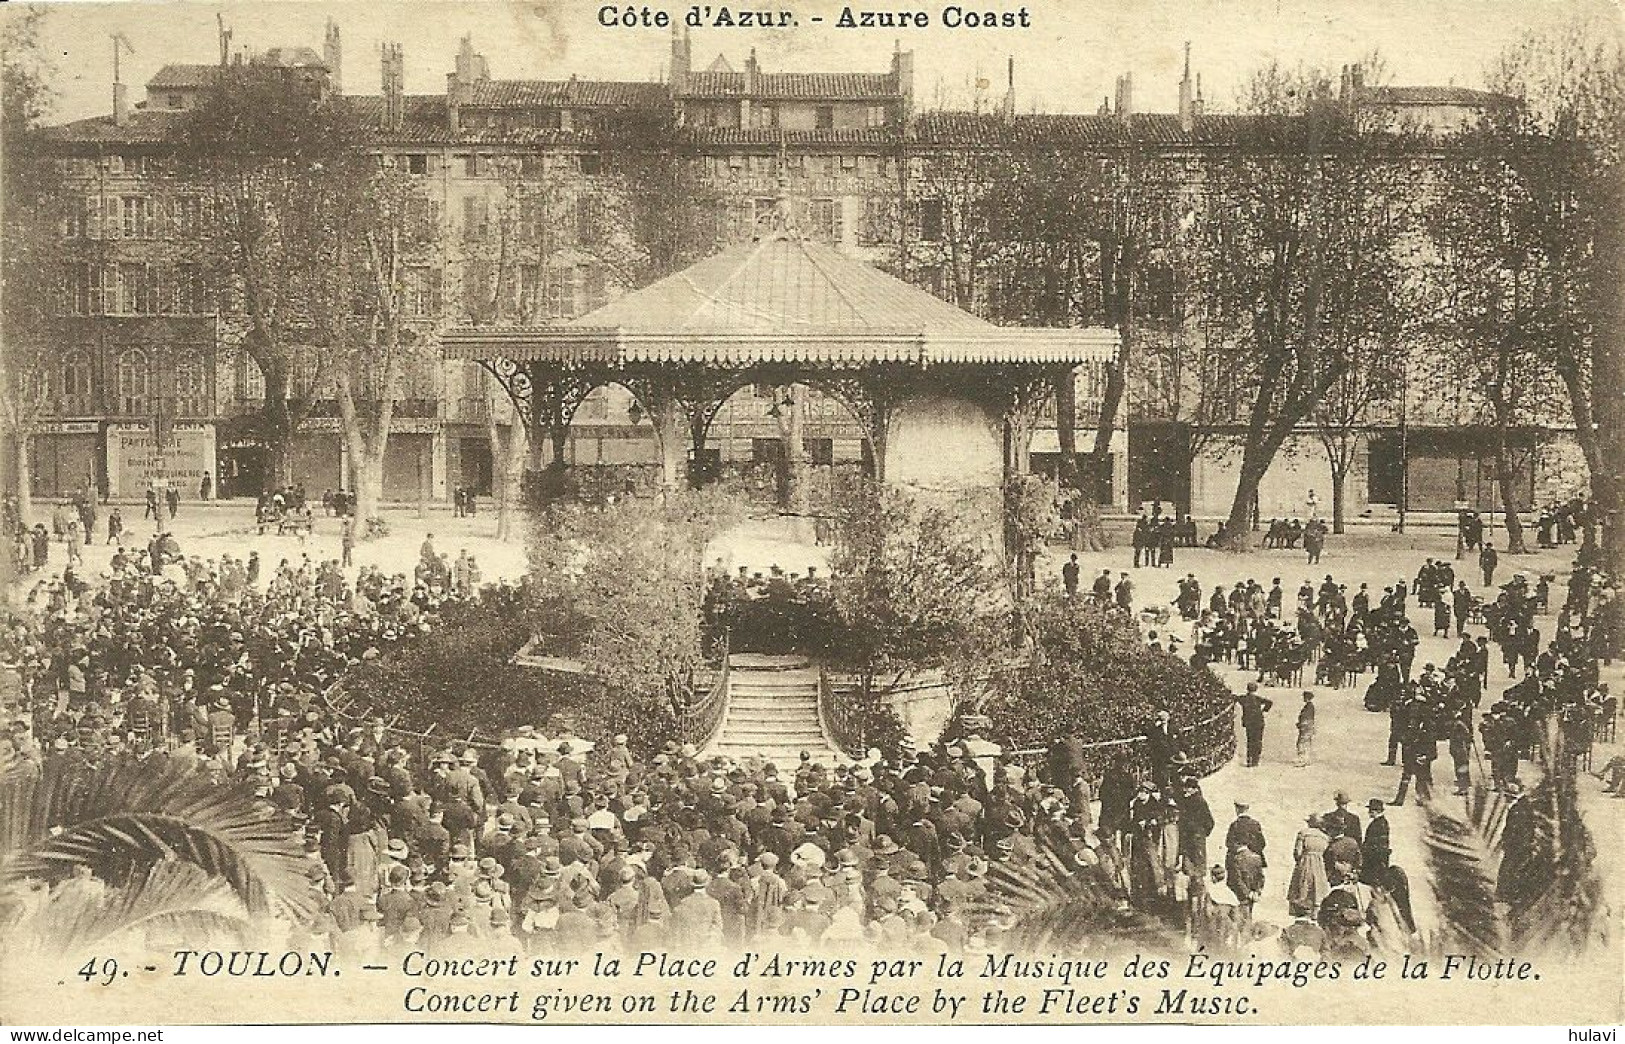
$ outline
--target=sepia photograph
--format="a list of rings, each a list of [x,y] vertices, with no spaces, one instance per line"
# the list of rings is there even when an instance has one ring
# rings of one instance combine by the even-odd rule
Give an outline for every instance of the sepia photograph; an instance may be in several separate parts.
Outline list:
[[[1625,1015],[1625,418],[1625,16],[1608,0],[998,0],[910,6],[372,0],[132,0],[0,6],[0,1020],[18,1041],[163,1040],[161,1027],[293,1027],[334,1041],[358,1025],[557,1026],[1255,1026],[1568,1026],[1568,1041],[1610,1041]]]

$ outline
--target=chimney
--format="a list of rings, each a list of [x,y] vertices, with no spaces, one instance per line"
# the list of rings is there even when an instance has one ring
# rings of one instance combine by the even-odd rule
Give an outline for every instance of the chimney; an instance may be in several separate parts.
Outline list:
[[[116,126],[125,126],[128,120],[129,110],[126,85],[121,82],[115,81],[113,85],[113,121]]]
[[[899,44],[894,41],[894,51],[892,59],[892,75],[894,82],[894,89],[901,98],[900,122],[906,124],[912,114],[914,95],[914,56],[912,51],[902,51]]]
[[[447,104],[449,129],[454,134],[459,133],[461,108],[472,103],[475,86],[487,78],[488,70],[484,56],[476,54],[472,47],[471,36],[465,35],[461,40],[458,54],[455,63],[455,71],[447,74]]]
[[[760,71],[755,49],[752,47],[744,63],[743,84],[743,96],[740,101],[739,123],[742,128],[751,126],[753,117],[752,108],[760,83]]]
[[[381,84],[383,100],[382,127],[386,130],[400,130],[404,121],[404,65],[402,45],[398,43],[384,44],[381,49]]]
[[[1193,128],[1196,114],[1194,88],[1190,64],[1191,44],[1187,41],[1184,46],[1184,63],[1182,76],[1179,86],[1178,113],[1181,129],[1188,134]]]
[[[343,94],[342,65],[342,50],[339,26],[335,21],[329,19],[326,24],[326,30],[323,54],[329,75],[328,80],[331,91],[336,94]]]
[[[1115,113],[1120,119],[1127,122],[1134,113],[1132,93],[1133,88],[1132,79],[1132,73],[1127,73],[1116,80],[1116,90]]]
[[[1013,118],[1015,114],[1014,57],[1012,55],[1007,57],[1007,89],[1002,99],[1001,112],[1007,118]]]
[[[1195,84],[1195,96],[1193,102],[1192,111],[1194,117],[1201,117],[1205,111],[1205,101],[1202,90],[1201,83],[1201,75],[1197,73]]]
[[[680,32],[674,25],[672,32],[671,49],[670,86],[673,94],[680,94],[686,87],[686,82],[691,70],[691,53],[689,36],[686,29]]]

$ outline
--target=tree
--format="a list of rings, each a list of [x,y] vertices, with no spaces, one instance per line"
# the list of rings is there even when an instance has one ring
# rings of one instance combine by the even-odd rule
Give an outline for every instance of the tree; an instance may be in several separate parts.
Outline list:
[[[1258,484],[1283,445],[1352,366],[1357,345],[1385,334],[1384,323],[1396,313],[1402,284],[1408,190],[1412,164],[1396,134],[1362,129],[1352,109],[1331,97],[1325,76],[1271,67],[1254,76],[1246,104],[1255,118],[1236,147],[1211,157],[1204,168],[1203,199],[1197,219],[1195,295],[1212,341],[1208,347],[1223,359],[1224,390],[1245,410],[1245,431],[1237,487],[1226,524],[1226,546],[1236,551],[1248,547]]]
[[[294,825],[256,800],[248,782],[222,788],[190,764],[164,757],[118,762],[95,769],[53,756],[37,767],[15,760],[0,762],[0,805],[10,813],[0,818],[0,893],[14,894],[32,880],[58,886],[80,865],[104,875],[105,893],[92,899],[74,888],[57,887],[43,904],[30,909],[19,924],[6,917],[9,943],[63,953],[82,952],[134,930],[157,927],[198,934],[222,926],[243,928],[250,916],[276,915],[297,923],[315,912],[316,896],[305,881],[305,861]]]
[[[1620,170],[1622,144],[1625,140],[1625,50],[1617,25],[1576,21],[1554,30],[1531,33],[1500,55],[1489,74],[1490,87],[1516,100],[1519,105],[1496,112],[1483,130],[1523,141],[1528,147],[1502,150],[1500,156],[1523,187],[1518,206],[1551,269],[1553,315],[1537,345],[1563,384],[1576,434],[1590,473],[1592,495],[1602,523],[1602,542],[1616,576],[1625,574],[1625,412],[1618,395],[1597,394],[1598,389],[1625,388],[1625,322],[1619,290],[1625,258],[1625,181]]]
[[[332,323],[322,339],[332,346],[333,387],[349,452],[356,500],[355,518],[364,520],[378,517],[388,440],[406,369],[438,363],[429,338],[409,320],[408,264],[421,263],[423,273],[438,269],[439,228],[431,202],[421,196],[409,178],[385,163],[368,170],[347,163],[338,189],[349,190],[329,290],[332,297],[316,311]]]
[[[1344,534],[1347,515],[1347,481],[1362,445],[1364,433],[1378,407],[1396,401],[1404,392],[1405,343],[1398,337],[1384,334],[1354,344],[1347,368],[1333,381],[1312,411],[1317,436],[1326,454],[1332,478],[1332,527],[1334,533]],[[1387,323],[1393,333],[1398,334],[1409,313],[1407,309],[1397,308]]]
[[[347,314],[353,304],[332,292],[358,166],[370,160],[354,146],[359,132],[344,109],[280,67],[250,63],[221,65],[206,96],[185,122],[180,148],[185,164],[198,175],[205,196],[201,259],[232,337],[264,375],[265,397],[259,428],[272,460],[264,479],[271,488],[291,481],[292,440],[318,398],[331,386],[333,356],[321,339],[342,324],[334,309]]]
[[[714,491],[675,491],[656,498],[624,498],[603,509],[562,502],[553,504],[532,529],[528,591],[545,650],[573,654],[617,695],[663,708],[683,708],[691,694],[693,673],[702,658],[703,553],[711,538],[738,516],[726,496]]]
[[[1518,497],[1522,478],[1513,456],[1517,429],[1548,424],[1563,395],[1562,366],[1554,358],[1573,318],[1565,300],[1569,295],[1560,244],[1553,241],[1544,191],[1526,172],[1549,157],[1548,143],[1513,133],[1491,121],[1462,135],[1442,172],[1438,197],[1427,213],[1437,257],[1439,334],[1445,349],[1432,354],[1432,379],[1463,393],[1462,405],[1489,427],[1509,553],[1525,552]]]
[[[3,245],[0,274],[5,293],[0,307],[0,407],[4,433],[0,437],[0,490],[16,498],[22,519],[29,514],[32,481],[28,442],[39,416],[49,401],[60,344],[55,334],[54,280],[59,273],[53,244],[62,208],[54,162],[40,141],[40,125],[54,101],[47,82],[51,67],[38,39],[45,10],[35,6],[7,20],[0,41],[0,196],[4,201],[0,229]]]
[[[859,674],[866,699],[888,688],[909,671],[939,666],[961,676],[985,666],[1009,642],[1011,620],[1009,594],[991,563],[988,548],[967,534],[967,528],[949,507],[917,501],[900,491],[888,489],[848,504],[837,525],[836,542],[831,556],[832,596],[842,629],[845,656]],[[887,683],[877,685],[877,678],[894,675]]]

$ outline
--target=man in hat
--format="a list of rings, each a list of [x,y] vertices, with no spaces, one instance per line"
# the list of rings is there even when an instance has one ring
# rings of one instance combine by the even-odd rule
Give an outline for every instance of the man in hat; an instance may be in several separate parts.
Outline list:
[[[1329,836],[1335,838],[1340,834],[1350,838],[1358,845],[1362,839],[1363,833],[1362,823],[1358,814],[1351,811],[1347,807],[1350,802],[1349,794],[1339,789],[1334,795],[1335,810],[1322,814],[1322,824]]]
[[[1368,800],[1369,823],[1365,830],[1362,845],[1362,855],[1359,879],[1367,885],[1380,886],[1388,869],[1391,853],[1389,822],[1385,818],[1385,804],[1379,797]]]
[[[690,869],[689,873],[691,892],[673,906],[670,932],[674,938],[682,939],[685,944],[701,949],[719,945],[723,939],[723,923],[720,903],[708,891],[712,876],[703,869]]]
[[[1226,866],[1227,880],[1232,880],[1234,871],[1230,859],[1240,847],[1245,846],[1258,859],[1261,869],[1267,866],[1266,840],[1260,823],[1249,814],[1249,803],[1237,800],[1234,804],[1236,816],[1227,829],[1226,839],[1227,861]],[[1237,889],[1238,899],[1242,893]]]
[[[1261,693],[1257,682],[1249,682],[1240,700],[1242,724],[1246,739],[1246,767],[1256,767],[1260,763],[1267,712],[1273,709],[1273,702]]]
[[[1172,767],[1172,760],[1177,751],[1177,745],[1171,726],[1170,713],[1165,710],[1159,710],[1145,733],[1147,754],[1151,764],[1154,783],[1159,790],[1165,792],[1169,789]]]

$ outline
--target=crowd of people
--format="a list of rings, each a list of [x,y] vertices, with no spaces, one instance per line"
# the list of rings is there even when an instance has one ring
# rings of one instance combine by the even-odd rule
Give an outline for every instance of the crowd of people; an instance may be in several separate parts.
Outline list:
[[[1368,701],[1390,713],[1402,780],[1393,803],[1372,797],[1363,821],[1342,792],[1295,835],[1289,873],[1273,881],[1265,833],[1243,802],[1210,855],[1215,821],[1189,754],[1165,712],[1147,726],[1142,759],[1119,758],[1098,782],[1088,774],[1082,736],[1060,739],[1040,763],[979,761],[965,741],[899,749],[832,766],[805,754],[794,764],[706,756],[675,740],[642,757],[620,735],[595,746],[559,723],[514,724],[497,744],[409,742],[380,718],[348,719],[322,695],[348,669],[434,627],[446,605],[479,596],[478,569],[466,554],[453,565],[426,537],[411,576],[363,568],[353,581],[338,561],[284,560],[262,578],[257,557],[181,558],[139,548],[119,550],[104,581],[91,585],[73,576],[36,583],[0,637],[0,657],[17,679],[4,753],[46,767],[90,770],[123,759],[182,758],[221,783],[250,791],[262,815],[303,839],[316,918],[284,926],[288,944],[368,956],[409,949],[451,954],[488,950],[554,953],[789,940],[919,950],[995,947],[1013,922],[998,869],[1049,860],[1095,884],[1101,895],[1166,920],[1213,953],[1253,950],[1275,935],[1284,953],[1344,956],[1411,947],[1416,933],[1405,872],[1394,864],[1385,811],[1413,786],[1426,795],[1439,742],[1469,751],[1488,676],[1486,641],[1518,647],[1523,674],[1482,716],[1479,729],[1499,785],[1515,806],[1522,793],[1517,766],[1541,720],[1600,715],[1611,702],[1592,655],[1617,597],[1610,579],[1582,562],[1545,646],[1535,625],[1544,608],[1536,587],[1515,576],[1480,613],[1488,634],[1464,642],[1443,670],[1413,667],[1418,639],[1405,603],[1454,598],[1449,572],[1431,561],[1415,582],[1351,593],[1329,575],[1288,595],[1280,580],[1204,589],[1192,573],[1181,582],[1175,608],[1193,627],[1194,662],[1229,662],[1282,684],[1309,665],[1338,685],[1373,672]],[[772,607],[827,600],[827,581],[777,571],[712,578],[707,623],[770,645]],[[1257,765],[1269,703],[1255,680],[1239,698],[1248,765]],[[1259,925],[1253,912],[1271,887],[1285,891],[1291,924]],[[1297,716],[1299,762],[1314,756],[1315,714],[1308,691]],[[1130,611],[1133,591],[1126,572],[1104,597]]]

